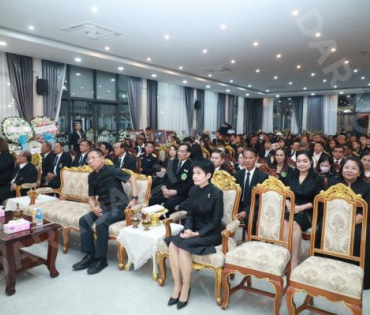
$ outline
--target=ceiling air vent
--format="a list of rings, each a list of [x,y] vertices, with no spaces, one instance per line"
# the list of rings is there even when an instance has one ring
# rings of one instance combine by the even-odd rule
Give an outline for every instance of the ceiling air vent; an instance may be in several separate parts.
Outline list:
[[[229,68],[218,66],[210,66],[212,67],[203,68],[202,70],[209,72],[229,72],[230,70]]]
[[[370,50],[360,50],[360,54],[365,57],[370,57]]]
[[[121,35],[121,33],[102,27],[94,23],[90,22],[86,22],[62,28],[61,29],[61,30],[74,35],[88,39],[95,40],[99,40],[114,37]]]

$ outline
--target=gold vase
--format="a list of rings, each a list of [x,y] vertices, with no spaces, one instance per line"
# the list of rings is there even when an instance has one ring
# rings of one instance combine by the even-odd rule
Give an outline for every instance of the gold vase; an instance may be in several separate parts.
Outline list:
[[[131,219],[131,223],[133,226],[133,228],[138,228],[138,226],[140,223],[140,219],[136,217],[135,217]]]
[[[144,231],[148,231],[151,224],[150,220],[146,219],[142,221],[142,226],[144,227]]]

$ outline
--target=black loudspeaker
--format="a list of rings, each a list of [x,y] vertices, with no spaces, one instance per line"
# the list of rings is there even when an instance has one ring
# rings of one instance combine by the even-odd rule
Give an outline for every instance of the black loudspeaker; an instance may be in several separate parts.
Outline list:
[[[200,100],[196,100],[194,104],[194,109],[196,110],[200,110],[202,105],[201,101]]]
[[[48,95],[48,81],[45,79],[37,79],[36,84],[36,90],[38,95]]]

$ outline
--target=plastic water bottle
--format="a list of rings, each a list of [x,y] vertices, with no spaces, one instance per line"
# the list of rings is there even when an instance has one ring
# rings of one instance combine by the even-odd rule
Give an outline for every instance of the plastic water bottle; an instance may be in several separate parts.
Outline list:
[[[39,226],[43,225],[43,217],[41,209],[38,208],[36,213],[35,222],[36,220],[36,225]]]

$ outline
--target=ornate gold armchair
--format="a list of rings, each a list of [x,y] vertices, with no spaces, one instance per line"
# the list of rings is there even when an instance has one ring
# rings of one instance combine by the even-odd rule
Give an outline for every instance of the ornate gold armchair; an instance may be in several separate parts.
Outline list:
[[[31,163],[36,167],[38,173],[37,182],[35,183],[25,183],[16,187],[16,198],[21,197],[21,190],[24,189],[32,189],[39,188],[41,184],[42,166],[42,158],[40,154],[39,153],[35,153],[33,154],[32,155],[32,159]]]
[[[241,189],[239,185],[235,183],[235,178],[225,171],[216,171],[212,179],[212,183],[217,187],[223,191],[224,214],[222,221],[225,228],[222,233],[222,245],[216,246],[216,253],[202,256],[196,255],[192,255],[194,270],[199,270],[204,268],[213,270],[215,274],[215,294],[217,303],[221,304],[221,275],[224,264],[225,254],[231,249],[236,248],[236,243],[234,239],[235,233],[239,226],[239,220],[236,219],[241,193]],[[169,259],[169,251],[166,244],[163,240],[159,245],[159,248],[157,254],[157,259],[160,270],[160,276],[158,280],[159,285],[163,286],[166,278],[166,266],[165,262],[168,257]],[[170,223],[186,218],[186,211],[178,211],[171,215],[170,218],[165,220],[166,232],[166,238],[172,235]]]
[[[362,314],[362,301],[366,236],[368,208],[366,201],[362,199],[361,195],[357,195],[348,187],[342,184],[338,184],[317,195],[314,201],[312,230],[316,231],[319,209],[319,205],[323,204],[323,217],[321,235],[321,241],[319,247],[315,247],[316,232],[311,235],[310,257],[303,262],[292,271],[286,297],[289,314],[298,314],[305,309],[322,314],[333,314],[314,307],[314,297],[321,296],[332,302],[340,301],[354,314]],[[362,210],[361,233],[360,256],[354,256],[354,246],[357,208]],[[297,308],[294,302],[294,295],[304,291],[307,295],[302,305]],[[348,262],[339,261],[338,259],[344,260]],[[353,262],[359,265],[348,263]]]
[[[240,289],[260,294],[274,298],[274,315],[279,314],[281,300],[285,292],[283,285],[283,278],[285,274],[289,280],[292,242],[293,216],[294,212],[293,206],[295,203],[294,193],[280,181],[272,177],[253,188],[248,227],[248,240],[243,244],[228,252],[225,259],[225,265],[222,275],[222,283],[224,292],[224,296],[221,307],[225,310],[229,303],[230,295]],[[276,294],[274,294],[252,287],[252,280],[251,276],[261,279],[266,279],[274,286]],[[288,233],[286,241],[284,239],[284,217],[286,206],[286,200],[291,201]],[[240,273],[243,277],[242,281],[234,287],[230,289],[229,276],[234,277],[236,272]],[[257,196],[259,199],[257,222],[253,221]]]

